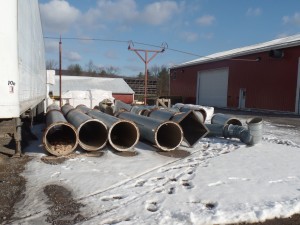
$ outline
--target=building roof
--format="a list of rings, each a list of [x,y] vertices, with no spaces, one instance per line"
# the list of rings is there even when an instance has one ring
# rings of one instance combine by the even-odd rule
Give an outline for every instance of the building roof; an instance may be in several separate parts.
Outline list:
[[[107,78],[95,77],[73,76],[62,76],[62,92],[80,90],[82,91],[95,89],[107,91],[111,91],[114,94],[134,94],[134,92],[126,82],[121,78]],[[52,90],[54,95],[59,95],[59,76],[55,76],[55,84],[49,88],[51,92]]]
[[[170,68],[172,69],[199,64],[200,64],[228,59],[247,55],[271,50],[280,49],[291,47],[298,46],[300,45],[300,34],[290,36],[273,40],[271,41],[266,42],[252,45],[221,52],[216,53],[203,57],[176,65]]]

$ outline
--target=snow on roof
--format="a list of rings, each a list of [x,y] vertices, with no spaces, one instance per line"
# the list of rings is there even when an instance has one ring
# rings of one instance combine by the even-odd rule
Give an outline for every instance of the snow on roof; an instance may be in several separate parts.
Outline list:
[[[193,65],[197,64],[201,64],[209,62],[217,61],[225,59],[237,57],[245,55],[252,54],[259,52],[267,51],[275,49],[279,49],[291,47],[298,46],[300,45],[300,34],[290,36],[273,40],[271,41],[266,42],[252,45],[221,52],[216,53],[206,56],[190,61],[179,64],[172,67],[170,68],[176,68],[180,67]]]
[[[62,76],[62,91],[63,93],[67,91],[81,90],[83,91],[87,90],[96,89],[107,91],[111,91],[112,93],[125,94],[134,94],[134,92],[126,82],[121,78],[106,78],[94,77],[74,76]],[[49,90],[52,90],[54,95],[58,95],[59,93],[59,76],[55,76],[55,85],[51,86]]]

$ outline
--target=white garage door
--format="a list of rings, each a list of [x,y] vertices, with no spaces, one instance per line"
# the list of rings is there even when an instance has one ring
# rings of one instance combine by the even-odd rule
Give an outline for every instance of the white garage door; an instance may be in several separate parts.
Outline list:
[[[198,73],[197,88],[197,104],[207,106],[223,107],[227,107],[227,101],[228,79],[228,68],[221,68],[223,69],[218,69],[212,70],[202,71]]]

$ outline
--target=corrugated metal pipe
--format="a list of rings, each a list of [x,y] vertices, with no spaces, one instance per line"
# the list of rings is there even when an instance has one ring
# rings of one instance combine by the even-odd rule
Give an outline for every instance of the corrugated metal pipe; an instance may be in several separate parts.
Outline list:
[[[231,117],[231,116],[220,113],[216,113],[218,114],[214,114],[211,119],[211,123],[214,124],[219,124],[223,125],[230,124],[235,125],[242,126],[242,122],[238,119],[234,117]]]
[[[237,125],[229,124],[221,125],[223,124],[206,124],[206,125],[209,130],[209,134],[210,136],[214,136],[228,138],[236,138],[240,139],[240,141],[248,145],[254,145],[258,143],[259,143],[262,138],[262,118],[253,118],[248,120],[247,125],[248,123],[248,129],[245,127]]]
[[[199,141],[199,140],[207,135],[209,131],[208,130],[201,120],[197,114],[198,112],[191,110],[188,111],[184,113],[172,112],[164,110],[158,110],[158,109],[150,112],[149,117],[163,121],[172,121],[178,123],[181,127],[183,131],[184,139],[188,146],[195,146]]]
[[[108,128],[108,139],[110,144],[115,150],[120,151],[126,151],[130,150],[138,143],[140,135],[138,127],[131,121],[127,120],[123,120],[102,112],[98,110],[92,110],[87,107],[83,105],[82,105],[75,107],[78,109],[83,112],[86,112],[88,116],[92,117],[93,118],[98,119],[104,123]]]
[[[46,118],[46,129],[43,136],[43,143],[46,150],[53,155],[58,156],[62,156],[67,155],[74,151],[78,144],[78,138],[76,130],[74,126],[67,122],[67,121],[60,110],[60,106],[53,104],[47,107]]]
[[[164,151],[168,151],[175,150],[179,146],[183,139],[183,135],[182,128],[176,123],[172,121],[167,121],[163,122],[159,120],[127,112],[121,112],[117,114],[118,119],[119,118],[133,121],[138,127],[140,132],[141,138],[145,139],[153,144],[158,148]]]
[[[79,144],[84,150],[89,151],[95,151],[101,149],[106,145],[108,138],[108,133],[107,126],[102,122],[96,119],[94,119],[89,116],[78,110],[73,108],[71,105],[67,104],[63,106],[62,107],[62,111],[68,121],[69,122],[76,127],[79,140]]]

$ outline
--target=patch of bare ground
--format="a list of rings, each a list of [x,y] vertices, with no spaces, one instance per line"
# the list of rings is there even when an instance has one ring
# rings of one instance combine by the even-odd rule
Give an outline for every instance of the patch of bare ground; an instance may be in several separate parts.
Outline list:
[[[46,221],[52,224],[57,225],[64,225],[75,224],[80,222],[86,220],[86,218],[80,214],[80,208],[84,206],[83,204],[79,203],[78,203],[73,199],[71,191],[62,186],[56,185],[48,185],[44,188],[44,192],[47,196],[51,205],[49,208],[50,214],[47,215],[47,217]]]
[[[0,224],[9,224],[9,222],[14,213],[14,205],[18,202],[24,198],[25,186],[26,182],[25,178],[20,175],[24,170],[26,163],[30,161],[30,157],[26,156],[21,157],[17,158],[10,157],[0,154]]]
[[[278,218],[267,220],[263,222],[251,223],[245,223],[229,224],[232,225],[299,225],[300,223],[300,214],[295,214],[290,217],[286,218]]]

